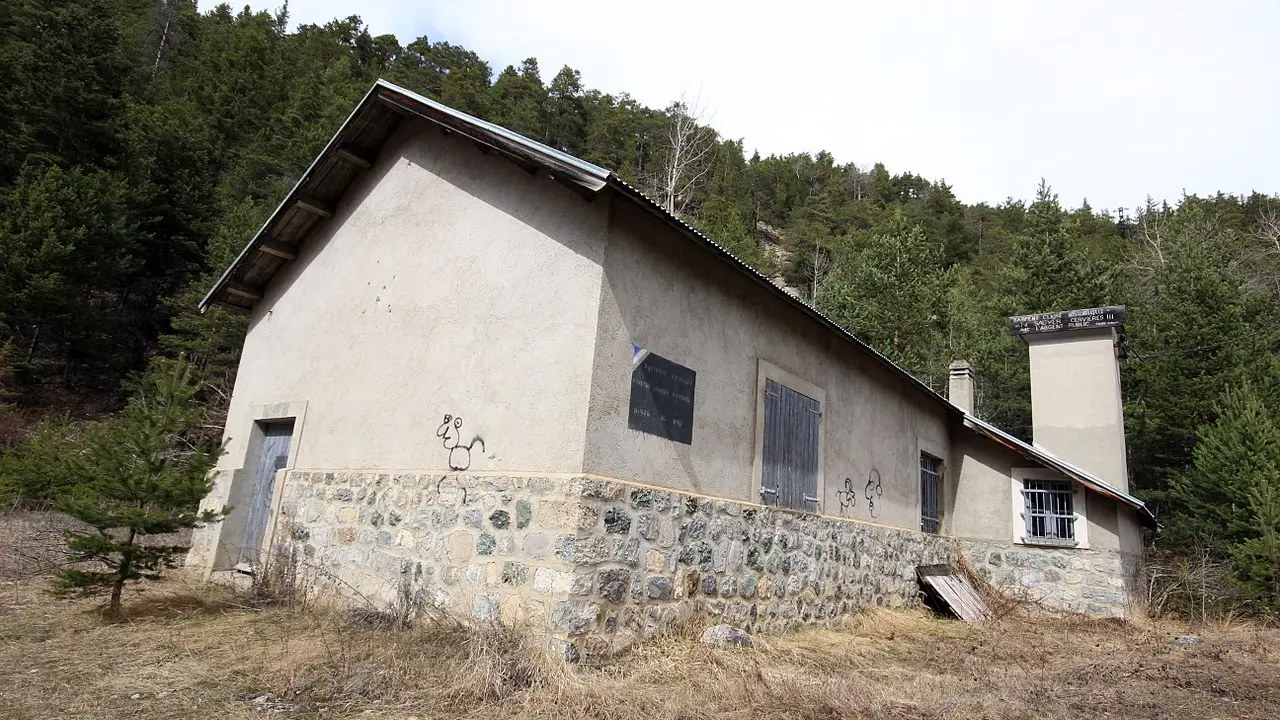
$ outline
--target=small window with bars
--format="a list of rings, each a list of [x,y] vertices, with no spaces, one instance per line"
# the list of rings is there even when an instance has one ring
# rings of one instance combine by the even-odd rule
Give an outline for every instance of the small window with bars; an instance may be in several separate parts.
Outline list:
[[[1025,507],[1024,516],[1026,524],[1026,541],[1037,542],[1075,544],[1076,540],[1072,487],[1070,482],[1026,479],[1024,483],[1023,495]]]
[[[937,534],[940,530],[941,484],[942,466],[942,461],[938,458],[921,452],[920,462],[921,532]]]

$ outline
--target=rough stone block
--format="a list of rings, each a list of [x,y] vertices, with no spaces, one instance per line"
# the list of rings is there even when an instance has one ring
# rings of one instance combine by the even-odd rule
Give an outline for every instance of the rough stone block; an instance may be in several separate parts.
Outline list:
[[[593,572],[588,571],[584,572],[579,572],[569,573],[569,585],[567,590],[568,594],[583,596],[591,595],[594,591],[594,584],[595,576]]]
[[[630,531],[632,521],[629,514],[622,510],[617,508],[609,508],[604,515],[604,528],[606,533],[627,535]]]
[[[496,540],[493,535],[486,532],[479,535],[476,539],[476,554],[481,555],[492,555],[496,547]]]
[[[521,499],[516,501],[516,525],[517,529],[524,529],[528,528],[532,520],[532,504],[527,500]]]
[[[534,569],[533,586],[536,591],[543,593],[559,592],[562,587],[566,592],[569,585],[569,573],[545,567],[538,567]]]
[[[489,521],[494,528],[500,530],[505,530],[509,527],[510,521],[510,514],[505,510],[498,509],[494,511],[489,517]]]
[[[657,542],[659,546],[665,549],[672,548],[676,542],[676,525],[674,519],[670,517],[662,517],[659,520],[658,538]]]
[[[577,565],[594,565],[606,561],[610,556],[609,548],[605,538],[601,537],[584,537],[575,539],[569,546],[572,550],[566,555],[561,556],[567,561]],[[560,544],[558,540],[557,545],[557,552],[560,553]]]
[[[463,514],[463,524],[470,528],[479,529],[483,527],[483,511],[479,508],[469,508]]]
[[[523,545],[523,552],[531,558],[540,559],[546,557],[548,551],[550,546],[550,540],[548,535],[544,533],[531,533],[524,536]]]
[[[651,542],[657,540],[659,533],[659,524],[656,517],[650,513],[643,513],[637,517],[637,533],[644,539]]]
[[[552,614],[551,624],[554,629],[563,631],[570,635],[580,635],[593,631],[596,627],[600,608],[598,604],[589,602],[557,601]]]
[[[475,596],[473,603],[473,619],[484,622],[498,620],[499,603],[496,597],[491,594],[480,593]]]
[[[629,591],[631,582],[631,571],[623,569],[601,570],[597,575],[597,584],[600,597],[611,602],[618,603],[623,601]]]
[[[520,586],[525,584],[529,579],[530,571],[530,567],[523,563],[512,561],[508,561],[503,564],[501,582],[505,584]]]
[[[585,506],[577,506],[575,514],[576,522],[574,526],[579,530],[593,530],[599,519],[599,512],[595,507]]]
[[[647,598],[654,600],[671,600],[673,592],[673,582],[669,577],[649,577],[647,585]]]
[[[652,493],[649,489],[637,488],[630,491],[630,503],[633,509],[644,509],[649,508],[652,504]]]
[[[672,569],[669,562],[669,556],[659,550],[653,549],[648,549],[645,555],[645,569],[650,572],[661,572]]]
[[[717,595],[718,591],[717,576],[708,572],[701,577],[701,590],[704,595],[711,596]]]

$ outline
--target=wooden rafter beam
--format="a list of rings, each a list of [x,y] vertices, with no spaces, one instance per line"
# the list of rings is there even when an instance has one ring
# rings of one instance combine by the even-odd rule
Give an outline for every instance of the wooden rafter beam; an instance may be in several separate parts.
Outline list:
[[[258,246],[257,250],[265,254],[270,255],[286,260],[294,260],[297,256],[296,250],[289,246],[273,241],[267,241]]]
[[[336,151],[336,155],[341,159],[366,171],[373,167],[373,159],[358,151],[354,148],[350,146],[341,146]]]
[[[332,206],[312,196],[301,196],[296,202],[296,206],[301,210],[319,216],[324,219],[328,219],[332,217],[334,210]]]
[[[225,287],[226,292],[230,294],[246,298],[252,301],[257,301],[262,299],[261,293],[257,290],[244,284],[233,281],[228,281]]]

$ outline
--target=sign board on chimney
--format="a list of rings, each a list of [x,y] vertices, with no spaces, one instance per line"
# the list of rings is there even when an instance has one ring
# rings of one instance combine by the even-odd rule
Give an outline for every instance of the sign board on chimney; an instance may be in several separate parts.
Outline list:
[[[1009,317],[1010,332],[1015,336],[1094,328],[1116,327],[1124,324],[1126,309],[1122,306],[1103,307]]]

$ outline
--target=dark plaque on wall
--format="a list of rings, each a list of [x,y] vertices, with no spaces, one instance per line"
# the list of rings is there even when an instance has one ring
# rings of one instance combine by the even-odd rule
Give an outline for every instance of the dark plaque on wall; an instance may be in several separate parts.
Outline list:
[[[696,373],[691,369],[638,347],[634,346],[628,428],[690,445],[692,438]]]
[[[1124,325],[1127,310],[1122,306],[1102,307],[1009,317],[1011,333],[1017,336],[1033,334],[1092,328],[1114,327]]]

